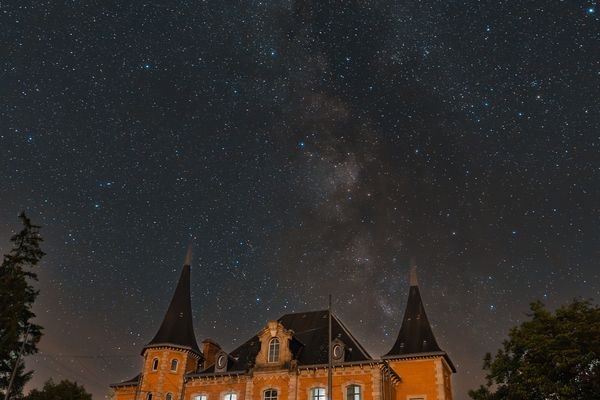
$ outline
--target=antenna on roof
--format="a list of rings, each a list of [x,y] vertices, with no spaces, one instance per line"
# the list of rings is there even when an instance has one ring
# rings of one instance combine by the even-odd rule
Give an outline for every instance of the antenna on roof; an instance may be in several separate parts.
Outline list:
[[[329,293],[328,314],[328,383],[327,396],[328,400],[332,400],[332,311],[332,301],[332,297]]]
[[[192,244],[190,243],[188,247],[184,263],[184,265],[191,265],[192,255]]]

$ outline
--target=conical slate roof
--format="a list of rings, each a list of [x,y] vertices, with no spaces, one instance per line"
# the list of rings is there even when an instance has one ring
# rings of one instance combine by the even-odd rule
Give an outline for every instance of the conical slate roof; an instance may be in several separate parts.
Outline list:
[[[201,355],[194,333],[190,292],[190,274],[189,255],[183,268],[179,281],[172,299],[163,321],[158,331],[152,340],[148,344],[146,348],[158,345],[167,344],[190,349]]]
[[[454,371],[454,368],[448,356],[438,345],[427,317],[421,297],[416,277],[416,270],[414,266],[411,270],[409,296],[401,328],[396,341],[392,349],[383,358],[403,357],[408,355],[415,356],[433,354],[439,354],[444,356]]]

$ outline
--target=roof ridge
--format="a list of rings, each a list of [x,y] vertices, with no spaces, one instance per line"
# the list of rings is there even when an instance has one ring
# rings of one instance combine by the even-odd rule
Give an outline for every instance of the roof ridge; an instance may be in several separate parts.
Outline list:
[[[372,358],[368,352],[354,336],[338,317],[337,317],[335,313],[331,312],[332,316],[345,332],[355,343],[366,358],[372,359]]]
[[[326,309],[321,309],[319,310],[315,310],[303,311],[288,313],[284,314],[279,318],[276,320],[278,321],[282,319],[284,317],[290,315],[307,314],[311,314],[325,312],[329,311]]]

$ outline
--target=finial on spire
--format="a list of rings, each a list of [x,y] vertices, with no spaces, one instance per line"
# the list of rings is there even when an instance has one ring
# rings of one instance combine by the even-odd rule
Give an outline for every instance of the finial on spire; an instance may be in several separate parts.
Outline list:
[[[409,283],[410,281],[410,286],[418,286],[417,277],[417,270],[416,272],[417,267],[414,263],[414,260],[411,264],[413,265],[410,268],[410,276]]]
[[[187,252],[184,263],[184,265],[191,265],[192,257],[192,245],[191,243],[188,247]]]

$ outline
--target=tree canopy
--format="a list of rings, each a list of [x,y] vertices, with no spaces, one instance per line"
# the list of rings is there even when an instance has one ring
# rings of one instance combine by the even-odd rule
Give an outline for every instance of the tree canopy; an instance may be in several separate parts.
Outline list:
[[[510,331],[508,340],[504,341],[502,348],[493,357],[489,352],[484,359],[484,367],[487,383],[476,390],[468,392],[471,398],[477,400],[559,400],[566,399],[587,400],[600,399],[600,308],[588,301],[576,300],[571,303],[561,307],[552,313],[540,302],[531,303],[530,319]]]
[[[25,400],[92,400],[91,394],[87,393],[84,387],[77,384],[77,383],[66,380],[62,380],[60,383],[56,384],[50,379],[44,385],[42,390],[35,389],[31,391]]]
[[[42,327],[32,322],[35,315],[32,310],[33,304],[39,292],[31,284],[38,279],[34,269],[45,254],[40,248],[40,244],[43,240],[39,234],[40,227],[31,223],[30,219],[23,212],[18,216],[23,225],[22,230],[11,238],[12,248],[4,257],[0,267],[0,392],[5,396],[13,369],[26,336],[27,340],[23,350],[23,356],[37,353],[37,345],[41,337]],[[10,396],[11,400],[21,398],[23,386],[31,377],[32,371],[25,372],[23,363],[18,364]]]

